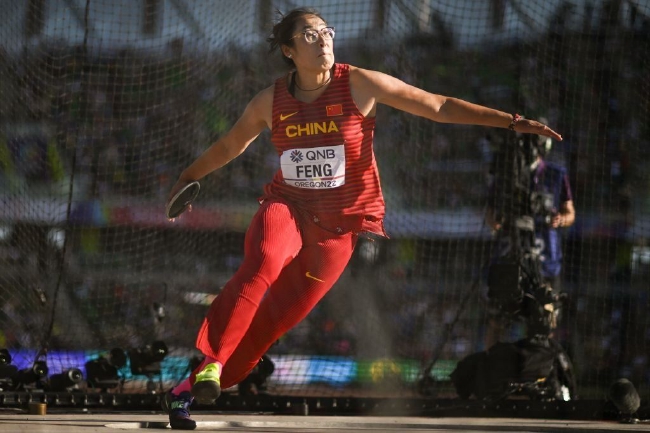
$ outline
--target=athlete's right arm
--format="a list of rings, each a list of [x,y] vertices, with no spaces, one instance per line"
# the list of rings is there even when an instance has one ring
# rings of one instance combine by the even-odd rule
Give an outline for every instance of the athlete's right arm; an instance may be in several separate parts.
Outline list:
[[[251,142],[266,128],[270,129],[271,125],[273,96],[273,85],[261,91],[249,102],[242,115],[228,132],[222,136],[199,156],[195,161],[182,172],[179,178],[181,184],[200,179],[215,170],[224,166],[245,151]]]

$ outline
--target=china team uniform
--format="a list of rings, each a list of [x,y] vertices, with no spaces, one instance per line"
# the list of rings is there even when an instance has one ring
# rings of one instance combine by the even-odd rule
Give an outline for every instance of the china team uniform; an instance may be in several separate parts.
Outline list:
[[[349,64],[335,64],[332,70],[332,80],[323,94],[311,104],[298,101],[288,92],[286,76],[277,80],[274,89],[271,140],[279,154],[280,168],[270,183],[265,186],[260,208],[253,218],[245,237],[245,251],[243,263],[212,304],[198,335],[196,345],[200,351],[222,363],[221,387],[225,389],[243,380],[275,341],[304,318],[337,281],[350,259],[359,233],[368,232],[385,236],[383,225],[385,209],[373,148],[375,118],[365,118],[357,108],[351,96],[349,81]]]

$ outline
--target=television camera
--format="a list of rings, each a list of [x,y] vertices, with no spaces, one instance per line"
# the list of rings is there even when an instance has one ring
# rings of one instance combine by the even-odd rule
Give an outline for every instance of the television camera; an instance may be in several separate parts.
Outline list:
[[[556,326],[561,305],[565,297],[543,280],[541,269],[541,249],[536,240],[535,229],[550,225],[553,218],[558,212],[553,194],[535,190],[532,179],[540,159],[550,148],[550,139],[529,134],[517,136],[514,144],[506,140],[496,155],[491,170],[494,179],[489,206],[493,213],[493,218],[501,227],[497,235],[495,257],[489,266],[487,280],[490,311],[500,320],[508,322],[517,319],[526,320],[529,337],[547,337]]]

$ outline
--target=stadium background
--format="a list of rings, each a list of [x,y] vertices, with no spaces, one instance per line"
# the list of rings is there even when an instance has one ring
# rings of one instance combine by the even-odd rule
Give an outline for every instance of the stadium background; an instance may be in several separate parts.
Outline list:
[[[0,341],[19,369],[29,369],[37,359],[47,361],[50,375],[78,367],[118,346],[126,351],[162,341],[170,348],[161,368],[165,388],[187,376],[197,329],[208,304],[241,261],[243,235],[262,187],[276,169],[277,159],[265,133],[229,167],[205,179],[194,211],[172,224],[163,218],[164,201],[178,173],[236,120],[248,99],[283,72],[278,56],[268,56],[265,42],[277,8],[285,12],[298,4],[287,1],[86,0],[4,1],[0,17]],[[648,393],[650,328],[647,314],[650,267],[649,82],[650,5],[643,1],[552,1],[546,0],[438,1],[312,1],[336,30],[336,60],[387,72],[419,87],[534,118],[545,116],[565,140],[555,144],[550,157],[568,167],[577,211],[577,224],[563,232],[564,254],[563,288],[570,298],[557,336],[575,363],[579,396],[600,398],[614,378],[629,377],[644,396]],[[437,124],[380,107],[375,147],[388,208],[386,227],[391,239],[362,240],[349,268],[334,289],[303,323],[286,335],[268,353],[277,368],[269,380],[269,393],[332,396],[411,396],[422,368],[435,356],[440,357],[433,371],[438,396],[455,396],[447,378],[458,360],[483,348],[486,308],[482,276],[493,238],[483,223],[490,160],[507,131]],[[127,366],[119,370],[123,385],[111,392],[142,392],[147,378],[133,374]],[[479,282],[440,353],[436,352],[464,297]],[[82,381],[76,388],[96,392]],[[521,329],[513,329],[512,340],[521,336]]]

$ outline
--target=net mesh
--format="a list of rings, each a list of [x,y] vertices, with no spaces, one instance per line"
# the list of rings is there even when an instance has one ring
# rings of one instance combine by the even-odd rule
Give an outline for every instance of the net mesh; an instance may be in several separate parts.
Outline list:
[[[195,334],[208,305],[242,260],[243,234],[257,206],[257,198],[279,164],[265,132],[233,163],[202,180],[201,193],[192,211],[173,223],[164,218],[165,199],[180,172],[234,123],[250,98],[284,72],[278,54],[269,56],[265,42],[278,10],[289,11],[293,2],[180,0],[108,1],[31,0],[3,2],[0,31],[0,346],[7,349],[17,370],[31,369],[35,360],[46,360],[50,375],[78,367],[86,374],[85,362],[101,357],[116,365],[120,384],[113,393],[167,388],[185,378],[196,361]],[[455,0],[425,1],[313,1],[336,31],[336,60],[388,73],[424,89],[535,118],[544,117],[565,139],[555,144],[548,158],[567,167],[577,214],[576,225],[561,231],[563,252],[562,287],[569,299],[555,336],[573,360],[580,395],[600,397],[616,377],[630,377],[643,393],[648,391],[649,324],[647,283],[650,272],[649,119],[650,6],[644,1]],[[438,396],[454,396],[448,376],[462,357],[485,349],[487,323],[484,272],[494,238],[484,221],[491,161],[498,146],[508,138],[505,130],[435,123],[382,106],[378,109],[375,148],[388,208],[385,226],[392,239],[361,240],[348,269],[330,293],[307,318],[272,347],[268,354],[276,369],[266,383],[267,392],[324,395],[413,395],[428,363]],[[155,366],[138,375],[108,354],[114,348],[140,353]],[[103,387],[95,380],[76,384],[91,391]],[[169,351],[161,362],[158,344],[161,340]],[[523,330],[515,326],[507,338],[518,339]],[[11,389],[4,376],[0,388]]]

